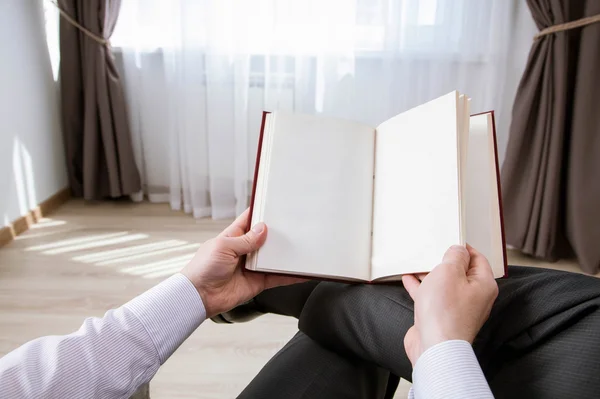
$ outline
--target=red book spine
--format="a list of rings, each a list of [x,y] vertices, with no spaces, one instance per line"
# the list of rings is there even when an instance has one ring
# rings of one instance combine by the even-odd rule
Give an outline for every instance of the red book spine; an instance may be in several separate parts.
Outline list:
[[[271,113],[263,110],[260,132],[258,142],[253,183],[251,198],[248,223],[246,230],[246,232],[250,230],[251,226],[252,217],[254,209],[257,184],[259,169],[261,155],[266,119],[267,114]]]

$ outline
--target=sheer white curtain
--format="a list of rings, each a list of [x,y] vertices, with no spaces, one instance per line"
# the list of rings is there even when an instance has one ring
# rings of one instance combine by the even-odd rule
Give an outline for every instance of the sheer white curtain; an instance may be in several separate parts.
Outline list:
[[[503,82],[518,80],[508,78],[512,39],[516,10],[515,2],[505,0],[129,0],[124,2],[112,43],[123,71],[138,165],[143,177],[144,193],[152,201],[168,201],[174,209],[182,209],[198,217],[225,218],[240,213],[248,204],[261,114],[262,110],[286,109],[355,119],[375,125],[402,111],[455,89],[471,95],[473,112],[497,110],[499,135],[507,134],[509,111],[506,98],[515,92]]]

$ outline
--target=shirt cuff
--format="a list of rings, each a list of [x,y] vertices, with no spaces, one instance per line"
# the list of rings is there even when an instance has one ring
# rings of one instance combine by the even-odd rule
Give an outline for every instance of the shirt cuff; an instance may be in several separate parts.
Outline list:
[[[416,399],[423,398],[431,399],[436,398],[459,398],[466,399],[473,398],[482,399],[493,398],[493,396],[470,343],[460,340],[450,340],[435,345],[424,352],[418,360],[413,371],[413,394]]]
[[[152,288],[123,306],[129,310],[140,320],[156,348],[161,366],[173,353],[195,330],[206,318],[206,311],[200,296],[193,284],[182,274],[178,273]]]

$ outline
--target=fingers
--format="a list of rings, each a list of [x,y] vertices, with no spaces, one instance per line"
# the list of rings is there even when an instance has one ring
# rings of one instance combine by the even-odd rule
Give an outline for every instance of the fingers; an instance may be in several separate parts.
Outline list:
[[[220,233],[219,236],[226,237],[235,237],[242,236],[246,231],[249,225],[249,219],[250,213],[248,207],[246,210],[235,219],[233,223]]]
[[[261,222],[256,225],[249,231],[241,236],[233,237],[225,237],[227,247],[233,251],[238,257],[255,251],[263,245],[266,239],[267,233],[267,229],[265,224]]]
[[[402,281],[405,288],[409,294],[411,298],[415,301],[417,290],[420,286],[420,282],[418,278],[411,274],[407,274],[402,276]]]
[[[452,245],[446,252],[443,257],[442,262],[444,264],[449,264],[454,266],[461,270],[466,274],[469,269],[470,257],[469,253],[465,247],[460,245]]]

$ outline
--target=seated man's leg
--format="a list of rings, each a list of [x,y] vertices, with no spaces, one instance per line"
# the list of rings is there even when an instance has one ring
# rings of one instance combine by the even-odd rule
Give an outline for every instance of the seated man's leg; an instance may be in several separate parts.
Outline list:
[[[482,329],[474,344],[475,351],[494,393],[498,398],[527,392],[527,397],[550,397],[555,392],[569,391],[576,396],[583,397],[600,392],[600,380],[596,377],[600,368],[600,280],[588,276],[537,268],[509,267],[509,278],[499,280],[500,292],[489,319]],[[376,286],[321,283],[314,290],[303,309],[299,325],[300,329],[322,345],[346,356],[352,356],[381,366],[410,381],[412,369],[404,351],[403,343],[404,335],[413,322],[412,300],[401,286]],[[571,373],[565,373],[564,367],[571,367]]]
[[[315,289],[305,305],[299,321],[300,330],[325,347],[343,355],[366,361],[372,364],[378,365],[407,380],[411,381],[412,367],[405,352],[403,342],[406,332],[413,324],[413,302],[402,285],[351,285],[338,283],[322,282]]]
[[[351,360],[323,348],[300,332],[270,360],[242,393],[238,398],[282,398],[297,399],[328,398],[383,399],[386,394],[386,388],[390,372],[377,367],[355,359]]]
[[[217,315],[211,318],[215,323],[236,323],[249,321],[265,313],[271,313],[298,318],[307,299],[318,283],[316,280],[303,283],[278,287],[266,290],[261,293],[251,300],[228,311]]]
[[[286,286],[276,287],[264,291],[254,298],[254,300],[259,308],[266,313],[271,313],[299,318],[305,303],[315,287],[320,283],[317,281],[308,281],[308,282]]]
[[[497,398],[508,397],[597,397],[600,390],[600,314],[600,279],[580,274],[533,268],[515,267],[508,270],[510,278],[499,280],[500,294],[493,308],[489,319],[476,339],[474,348],[491,388]]]

